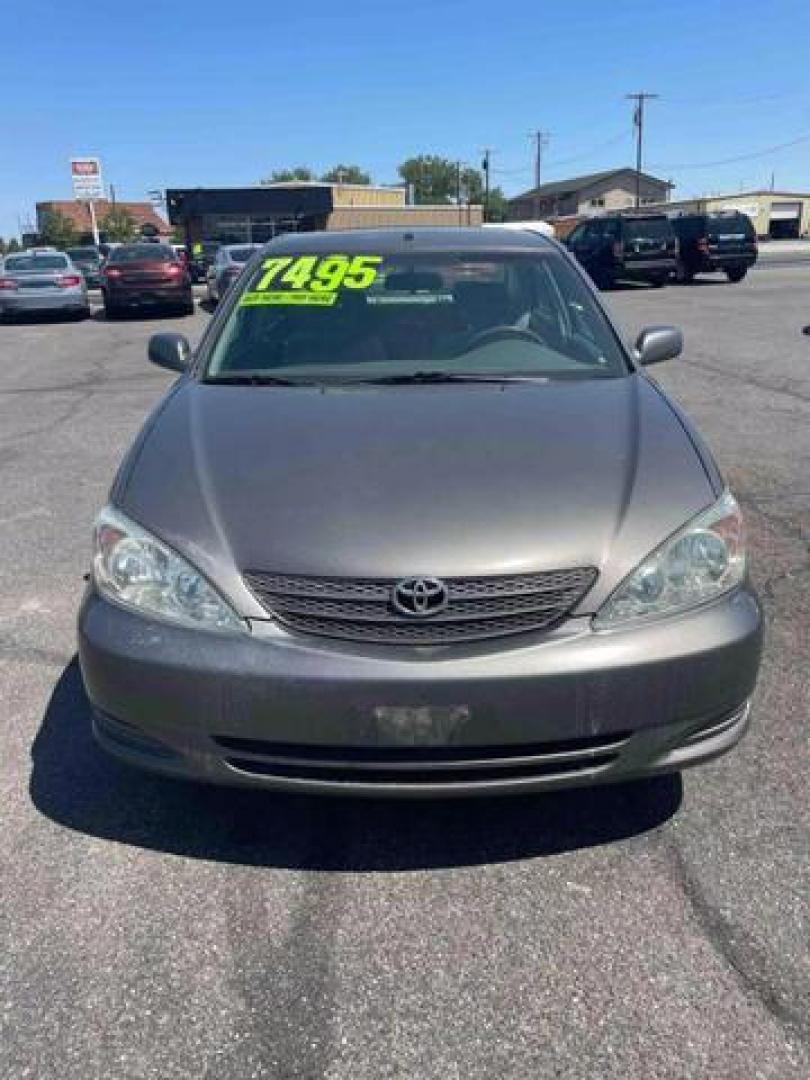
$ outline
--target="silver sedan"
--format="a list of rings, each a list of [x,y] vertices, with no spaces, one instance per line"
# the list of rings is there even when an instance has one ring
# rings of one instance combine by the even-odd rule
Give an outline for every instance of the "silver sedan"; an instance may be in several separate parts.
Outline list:
[[[236,245],[224,245],[218,249],[215,260],[209,268],[206,275],[207,298],[211,303],[219,302],[242,271],[252,256],[262,246],[255,244],[238,244]]]
[[[67,255],[55,250],[33,250],[6,256],[0,267],[0,315],[7,317],[18,314],[46,312],[63,312],[81,318],[90,314],[87,286],[83,275]]]

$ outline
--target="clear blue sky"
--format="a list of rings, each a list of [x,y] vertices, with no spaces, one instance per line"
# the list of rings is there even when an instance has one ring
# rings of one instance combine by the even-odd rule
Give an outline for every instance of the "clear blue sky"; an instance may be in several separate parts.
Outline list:
[[[13,5],[3,6],[3,162],[0,168],[0,235],[13,235],[39,199],[71,197],[67,161],[72,155],[98,154],[120,198],[143,199],[150,187],[251,184],[274,168],[302,163],[321,170],[341,161],[362,164],[378,182],[395,181],[397,162],[421,151],[477,162],[482,146],[494,147],[493,178],[512,194],[531,185],[530,131],[541,127],[551,132],[543,178],[554,179],[632,162],[631,108],[624,92],[645,88],[662,96],[648,107],[646,167],[677,182],[676,195],[764,186],[774,170],[777,187],[810,190],[810,2],[802,0],[580,0],[576,3],[478,0],[299,0],[295,4],[204,0],[103,0],[33,0]],[[795,146],[744,161],[703,168],[688,167],[756,152],[803,137]]]

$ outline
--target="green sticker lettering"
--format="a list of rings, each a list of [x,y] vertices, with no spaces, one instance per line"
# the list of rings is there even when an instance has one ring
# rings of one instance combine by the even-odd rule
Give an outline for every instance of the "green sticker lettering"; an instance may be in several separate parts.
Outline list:
[[[287,306],[298,306],[302,305],[319,306],[332,306],[337,299],[337,293],[313,293],[306,291],[249,291],[239,299],[238,307]]]
[[[297,256],[273,257],[263,260],[261,275],[252,287],[250,294],[260,294],[270,290],[280,292],[279,286],[287,286],[291,291],[312,294],[335,294],[340,288],[357,289],[367,289],[375,282],[383,256],[366,255],[352,256],[334,254],[325,257],[313,256]]]

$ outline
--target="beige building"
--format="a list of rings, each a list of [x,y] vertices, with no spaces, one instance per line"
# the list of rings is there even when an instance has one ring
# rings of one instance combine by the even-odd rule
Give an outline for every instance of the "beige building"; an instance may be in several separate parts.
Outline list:
[[[331,184],[333,208],[354,206],[373,207],[391,207],[404,206],[406,202],[406,189],[402,187],[365,185],[357,184]]]
[[[556,218],[590,216],[608,211],[628,209],[635,205],[637,174],[633,168],[620,168],[544,184],[510,200],[508,218],[515,221],[539,219],[552,220]],[[672,185],[643,172],[640,177],[640,200],[643,206],[668,200]]]
[[[728,195],[718,195],[704,196],[667,203],[666,209],[702,212],[711,211],[736,210],[745,214],[750,218],[759,238],[790,239],[810,235],[810,193],[758,190]]]
[[[365,206],[335,207],[327,217],[325,228],[329,230],[390,227],[437,227],[480,226],[483,220],[483,209],[481,205],[406,205],[395,207]]]

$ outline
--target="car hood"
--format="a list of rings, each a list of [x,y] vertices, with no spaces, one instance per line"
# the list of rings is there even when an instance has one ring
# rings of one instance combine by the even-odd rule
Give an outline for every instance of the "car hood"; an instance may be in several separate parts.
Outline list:
[[[601,573],[582,610],[592,610],[649,551],[716,497],[705,467],[683,425],[660,391],[643,375],[622,378],[541,384],[468,384],[394,387],[308,388],[214,386],[183,378],[158,410],[122,468],[112,496],[118,506],[200,567],[245,615],[262,613],[240,577],[245,570],[322,575],[393,578],[415,574],[442,576],[492,575],[591,566]]]

